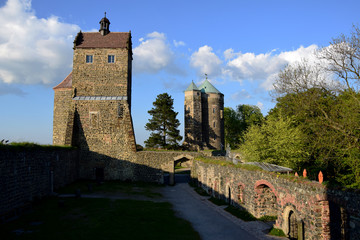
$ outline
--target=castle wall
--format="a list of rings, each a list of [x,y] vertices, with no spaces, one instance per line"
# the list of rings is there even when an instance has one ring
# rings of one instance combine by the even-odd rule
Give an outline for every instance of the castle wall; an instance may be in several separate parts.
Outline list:
[[[83,178],[95,179],[94,171],[97,169],[104,169],[104,175],[105,179],[126,179],[133,175],[132,168],[127,166],[127,164],[135,161],[136,146],[134,132],[129,107],[127,101],[123,100],[76,100],[75,124],[76,140],[74,141],[75,145],[79,147],[80,151],[80,177]]]
[[[72,89],[63,89],[59,90],[55,90],[54,97],[54,110],[53,115],[54,113],[53,122],[53,145],[71,145],[72,143],[73,123],[74,119],[74,112],[72,106]]]
[[[57,150],[44,148],[25,149],[1,147],[0,152],[0,216],[2,221],[20,214],[24,210],[28,208],[31,201],[51,194],[52,189],[56,189],[72,182],[77,178],[77,150],[61,149]]]
[[[200,161],[195,160],[192,165],[191,176],[196,182],[213,196],[228,201],[232,205],[245,209],[257,217],[268,215],[273,215],[277,216],[275,227],[283,230],[285,234],[291,234],[289,224],[298,228],[300,223],[303,227],[304,239],[360,239],[360,194],[358,193],[327,189],[324,185],[299,178],[291,179],[278,176],[277,174],[264,171],[251,171],[231,166],[223,166],[216,164],[205,163]]]
[[[283,229],[286,234],[286,222],[288,217],[289,209],[295,212],[297,219],[304,221],[305,231],[305,239],[325,239],[324,232],[322,226],[324,219],[322,212],[323,207],[322,202],[326,200],[326,191],[325,187],[317,183],[301,183],[291,182],[283,178],[279,178],[275,175],[268,172],[258,171],[250,171],[235,167],[204,163],[199,161],[194,161],[191,172],[192,178],[197,180],[199,185],[209,192],[214,196],[228,201],[230,191],[231,204],[245,209],[257,217],[268,215],[275,215],[278,217],[275,227]]]

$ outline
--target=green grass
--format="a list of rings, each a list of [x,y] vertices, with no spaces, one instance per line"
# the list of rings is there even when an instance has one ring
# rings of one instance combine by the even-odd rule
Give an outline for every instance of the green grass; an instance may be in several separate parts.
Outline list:
[[[73,147],[69,146],[51,145],[41,145],[36,143],[30,142],[10,142],[12,143],[4,144],[0,144],[0,149],[15,150],[48,150],[67,149],[76,149]]]
[[[16,220],[5,224],[0,225],[1,239],[5,239],[10,240],[14,239],[61,240],[65,239],[71,240],[126,239],[200,239],[198,233],[193,230],[190,223],[175,216],[175,214],[170,203],[158,203],[147,201],[123,200],[71,198],[64,199],[64,207],[58,207],[58,198],[52,198],[42,201],[39,205],[35,206],[32,213],[27,214]],[[19,232],[18,236],[15,232]]]
[[[277,236],[282,237],[286,237],[286,236],[282,230],[281,229],[273,228],[272,228],[269,233],[269,235]]]
[[[264,171],[259,167],[254,165],[244,164],[240,164],[242,163],[235,164],[232,162],[223,160],[207,158],[206,157],[198,156],[200,157],[196,157],[195,160],[200,161],[206,163],[219,165],[223,166],[227,166],[244,169],[251,171]]]
[[[227,204],[224,200],[212,197],[209,199],[208,200],[215,204],[219,206],[227,205]]]
[[[270,216],[264,215],[266,216],[263,216],[257,219],[264,222],[268,222],[275,221],[277,220],[277,216]]]
[[[244,221],[254,221],[259,220],[255,217],[250,213],[244,210],[242,210],[233,206],[228,206],[225,210],[235,216],[243,220]]]
[[[163,187],[164,186],[152,183],[138,182],[129,183],[120,181],[107,181],[100,184],[94,181],[88,180],[80,180],[63,188],[56,190],[57,193],[64,194],[74,194],[77,189],[80,189],[81,194],[100,193],[100,194],[105,193],[120,193],[134,195],[141,195],[152,198],[155,198],[163,196],[159,192],[155,192],[157,188]],[[88,190],[90,185],[92,186],[92,191]]]

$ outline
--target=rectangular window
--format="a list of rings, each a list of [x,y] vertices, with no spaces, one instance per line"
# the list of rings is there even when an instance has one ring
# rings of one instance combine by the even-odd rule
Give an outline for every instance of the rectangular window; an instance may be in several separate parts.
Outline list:
[[[93,55],[86,55],[86,63],[93,63]]]
[[[115,61],[115,56],[113,55],[108,55],[108,63],[114,63]]]

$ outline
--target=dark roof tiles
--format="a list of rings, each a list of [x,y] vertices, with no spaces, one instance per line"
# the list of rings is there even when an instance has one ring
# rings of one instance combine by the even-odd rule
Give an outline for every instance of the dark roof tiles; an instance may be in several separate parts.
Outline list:
[[[131,33],[129,32],[111,32],[103,36],[98,32],[87,32],[85,33],[79,32],[74,42],[74,47],[77,48],[127,48],[128,46],[128,41],[129,43]]]
[[[62,82],[53,88],[54,90],[61,89],[68,89],[70,88],[71,90],[72,86],[72,71]]]

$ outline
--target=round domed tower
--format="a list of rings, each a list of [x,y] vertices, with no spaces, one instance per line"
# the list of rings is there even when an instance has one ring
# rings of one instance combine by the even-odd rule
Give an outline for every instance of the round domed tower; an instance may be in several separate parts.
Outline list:
[[[224,95],[218,90],[206,79],[202,85],[198,87],[202,94],[202,129],[203,141],[209,149],[215,149],[224,150],[224,119],[223,115],[224,107]]]

